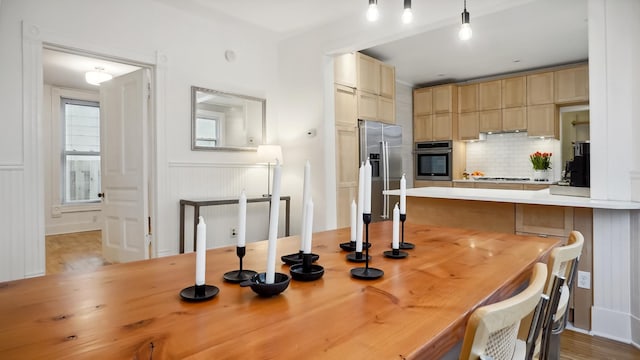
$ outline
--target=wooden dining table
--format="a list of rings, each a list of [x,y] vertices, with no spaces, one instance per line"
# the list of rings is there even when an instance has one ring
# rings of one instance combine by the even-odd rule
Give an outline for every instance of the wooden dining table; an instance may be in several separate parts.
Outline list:
[[[249,288],[222,281],[223,273],[239,268],[235,246],[207,250],[206,283],[220,288],[219,294],[210,301],[196,303],[181,301],[180,290],[194,284],[195,254],[191,253],[123,264],[109,265],[93,272],[74,272],[0,283],[0,359],[367,359],[437,359],[463,338],[467,318],[476,307],[509,297],[526,282],[535,263],[543,260],[558,241],[554,239],[412,224],[405,223],[405,238],[416,246],[405,259],[386,259],[381,253],[389,249],[392,236],[392,223],[388,221],[370,224],[370,266],[383,270],[385,275],[376,280],[359,280],[351,277],[350,269],[364,265],[347,261],[338,243],[349,241],[350,228],[313,233],[313,252],[321,256],[317,262],[326,270],[321,280],[306,282],[292,281],[282,294],[268,298],[259,297]],[[244,267],[263,273],[266,267],[267,241],[248,243]],[[300,245],[298,235],[278,239],[278,257],[297,251]],[[281,263],[275,271],[289,274],[289,267]]]

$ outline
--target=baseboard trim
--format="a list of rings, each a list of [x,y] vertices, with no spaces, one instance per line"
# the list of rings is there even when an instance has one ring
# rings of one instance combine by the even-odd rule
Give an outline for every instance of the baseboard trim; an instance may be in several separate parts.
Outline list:
[[[57,235],[73,233],[78,232],[92,231],[101,230],[101,226],[99,224],[91,223],[84,224],[69,224],[59,225],[47,226],[45,230],[45,236],[53,235]]]
[[[160,257],[163,257],[177,255],[177,252],[173,250],[159,250],[157,254],[159,258]]]
[[[598,336],[625,343],[631,344],[631,314],[619,312],[593,306],[592,309],[592,329],[591,333]]]

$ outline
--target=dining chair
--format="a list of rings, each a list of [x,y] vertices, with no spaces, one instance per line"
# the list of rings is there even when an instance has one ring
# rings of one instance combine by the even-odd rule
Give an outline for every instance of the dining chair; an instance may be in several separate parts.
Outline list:
[[[522,319],[533,312],[539,303],[547,277],[547,266],[541,262],[534,265],[529,284],[523,291],[505,300],[478,308],[473,312],[468,321],[459,358],[461,360],[491,359],[496,360],[506,360],[525,359],[526,347],[524,341],[517,339],[518,330]]]
[[[567,245],[555,248],[551,252],[547,263],[548,277],[545,286],[545,293],[550,299],[548,308],[546,312],[542,330],[542,337],[540,345],[540,354],[539,358],[543,360],[559,358],[559,338],[566,326],[568,320],[568,316],[570,293],[575,279],[580,256],[584,243],[584,237],[579,231],[572,231],[569,236]]]

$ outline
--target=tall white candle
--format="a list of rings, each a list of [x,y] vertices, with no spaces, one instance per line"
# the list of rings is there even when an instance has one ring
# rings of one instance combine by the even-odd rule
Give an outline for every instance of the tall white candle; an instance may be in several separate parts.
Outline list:
[[[312,242],[313,216],[313,211],[314,205],[312,199],[310,199],[307,205],[306,214],[305,228],[304,241],[304,247],[303,252],[306,254],[311,254]]]
[[[394,207],[393,213],[393,217],[392,246],[393,249],[399,249],[399,214],[400,214],[397,202]]]
[[[247,199],[244,189],[240,195],[239,202],[239,210],[238,218],[239,218],[237,238],[237,247],[245,247],[246,239],[246,215]]]
[[[363,221],[364,201],[364,164],[362,164],[359,170],[359,177],[358,196],[357,217],[356,240],[356,252],[362,252],[363,246],[363,229],[364,225]]]
[[[281,178],[281,167],[278,159],[276,163],[273,176],[273,183],[271,203],[270,222],[269,226],[268,251],[266,277],[265,282],[268,284],[273,284],[275,280],[275,268],[278,231],[279,213]]]
[[[403,174],[400,181],[400,214],[406,214],[406,181],[405,174]]]
[[[200,216],[197,228],[196,253],[196,285],[204,285],[205,283],[206,252],[206,225],[202,216]]]
[[[310,163],[307,159],[304,169],[303,190],[302,214],[301,231],[301,235],[300,250],[304,250],[304,236],[306,229],[306,218],[307,204],[309,201],[311,196],[310,177]]]
[[[351,229],[350,237],[350,241],[355,243],[356,239],[357,215],[357,206],[354,198],[351,203],[350,216],[350,231]]]
[[[365,172],[364,183],[364,214],[371,214],[371,184],[372,168],[369,159],[367,158],[364,171]]]

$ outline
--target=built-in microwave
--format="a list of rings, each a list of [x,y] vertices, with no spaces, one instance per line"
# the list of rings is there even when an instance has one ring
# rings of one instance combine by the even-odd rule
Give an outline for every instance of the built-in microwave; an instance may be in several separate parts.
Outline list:
[[[433,142],[416,142],[414,148],[415,170],[415,180],[442,180],[444,181],[452,179],[452,141],[435,141]]]

